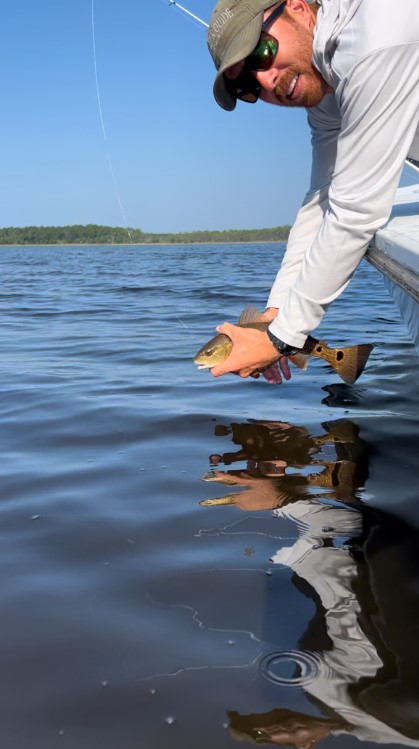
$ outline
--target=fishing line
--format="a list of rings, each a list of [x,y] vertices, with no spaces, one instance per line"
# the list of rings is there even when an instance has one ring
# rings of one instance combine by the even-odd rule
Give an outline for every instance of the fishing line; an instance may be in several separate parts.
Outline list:
[[[118,203],[124,224],[124,228],[127,233],[131,244],[133,244],[133,239],[127,221],[120,192],[118,186],[108,146],[108,142],[104,119],[99,81],[97,60],[96,47],[95,12],[94,0],[91,0],[91,19],[92,37],[93,59],[95,82],[97,103],[102,134],[105,147],[105,152],[110,173],[115,195]],[[179,316],[176,312],[172,312],[178,321],[191,336],[192,332]],[[155,290],[162,299],[163,295],[156,286]]]
[[[101,98],[98,75],[96,48],[95,17],[94,4],[94,0],[91,1],[91,16],[92,36],[93,56],[94,70],[97,101],[100,121],[103,138],[105,145],[105,152],[114,190],[124,223],[124,227],[132,243],[132,237],[128,225],[116,179],[108,147],[108,143],[102,108]]]

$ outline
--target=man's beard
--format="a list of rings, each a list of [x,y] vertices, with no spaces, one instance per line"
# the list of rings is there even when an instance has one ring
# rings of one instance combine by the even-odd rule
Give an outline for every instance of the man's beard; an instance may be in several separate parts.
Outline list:
[[[317,70],[313,65],[312,60],[313,39],[312,34],[309,30],[297,23],[292,19],[287,19],[294,27],[296,35],[296,41],[295,48],[297,63],[291,66],[287,72],[286,77],[277,88],[275,91],[278,105],[290,107],[313,107],[318,105],[330,88]],[[303,86],[303,90],[300,96],[295,100],[287,97],[286,94],[296,75],[301,77],[301,83]]]

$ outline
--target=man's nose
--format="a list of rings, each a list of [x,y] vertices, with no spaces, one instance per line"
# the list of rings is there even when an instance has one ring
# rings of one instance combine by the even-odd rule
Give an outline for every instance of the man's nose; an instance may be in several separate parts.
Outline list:
[[[254,74],[257,80],[264,90],[268,91],[272,91],[276,89],[278,78],[278,72],[272,67],[265,71],[258,71]]]

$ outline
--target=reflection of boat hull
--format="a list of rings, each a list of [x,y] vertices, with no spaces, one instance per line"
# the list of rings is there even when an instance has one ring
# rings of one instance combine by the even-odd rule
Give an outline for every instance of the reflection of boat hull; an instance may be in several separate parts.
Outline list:
[[[384,275],[385,281],[398,307],[418,351],[419,349],[419,185],[399,188],[397,192],[392,214],[386,225],[377,232],[368,250],[366,257]]]

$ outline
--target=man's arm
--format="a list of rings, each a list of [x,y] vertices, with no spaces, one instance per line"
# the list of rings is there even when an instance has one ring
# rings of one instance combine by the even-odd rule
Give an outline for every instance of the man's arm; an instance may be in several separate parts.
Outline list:
[[[290,234],[285,255],[270,294],[265,312],[261,318],[270,322],[275,319],[292,283],[299,274],[307,247],[313,242],[328,206],[328,190],[335,161],[337,140],[340,129],[339,115],[333,96],[326,96],[324,102],[310,112],[308,117],[312,135],[312,166],[310,187]],[[265,334],[241,328],[226,323],[216,329],[232,338],[233,350],[224,363],[210,370],[214,376],[220,376],[230,372],[237,372],[243,377],[253,376],[258,377],[258,370],[263,369],[263,377],[271,384],[281,384],[283,379],[289,380],[291,376],[287,358],[280,357]],[[268,367],[269,355],[274,364]]]
[[[292,345],[302,346],[308,334],[318,326],[327,308],[344,290],[364,254],[373,235],[388,219],[405,159],[418,126],[419,116],[419,44],[407,44],[378,51],[359,62],[340,86],[337,94],[341,100],[342,124],[338,142],[335,168],[329,190],[329,203],[314,240],[306,250],[298,274],[280,306],[280,313],[270,326],[274,335]]]
[[[307,337],[319,324],[329,305],[343,292],[364,254],[373,234],[388,220],[403,165],[419,123],[419,45],[411,43],[377,51],[360,61],[337,90],[342,114],[341,128],[337,141],[336,160],[328,193],[328,202],[324,199],[326,185],[309,198],[306,205],[311,229],[319,222],[314,238],[304,249],[299,213],[298,234],[293,237],[274,287],[275,291],[268,301],[269,306],[281,309],[269,327],[274,336],[292,346],[302,347]],[[249,372],[250,363],[255,370],[266,362],[266,350],[263,359],[258,357],[258,340],[249,341],[247,360],[243,341],[238,342],[232,354],[243,370]],[[233,371],[229,358],[217,374]],[[321,136],[326,142],[331,135],[326,132]],[[317,213],[316,221],[310,220]]]
[[[268,298],[267,306],[280,308],[300,272],[306,251],[312,244],[329,206],[328,201],[328,193],[335,165],[338,138],[340,131],[340,114],[333,95],[327,95],[318,106],[308,111],[308,123],[311,131],[312,159],[310,186],[290,233],[285,254],[275,281]]]

